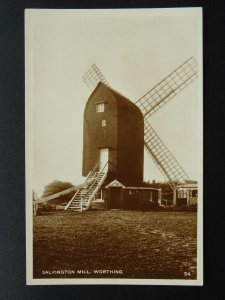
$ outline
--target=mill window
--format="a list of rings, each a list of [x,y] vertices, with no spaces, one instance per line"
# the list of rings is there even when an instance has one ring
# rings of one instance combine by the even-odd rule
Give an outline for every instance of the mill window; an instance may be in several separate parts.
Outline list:
[[[96,103],[96,112],[104,112],[105,107],[104,106],[104,102],[100,103]]]
[[[102,127],[105,127],[106,125],[106,120],[102,120]]]

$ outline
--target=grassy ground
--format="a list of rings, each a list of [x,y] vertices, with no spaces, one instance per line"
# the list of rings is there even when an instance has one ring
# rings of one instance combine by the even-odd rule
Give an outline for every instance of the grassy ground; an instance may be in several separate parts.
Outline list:
[[[51,214],[34,217],[34,278],[94,278],[98,277],[105,278],[143,278],[166,279],[196,279],[196,226],[197,216],[195,212],[151,212],[129,211],[89,211],[84,213],[66,212],[59,212]],[[94,274],[95,270],[122,270],[122,274]],[[72,270],[71,274],[51,274],[57,270]],[[79,270],[82,270],[83,275]]]

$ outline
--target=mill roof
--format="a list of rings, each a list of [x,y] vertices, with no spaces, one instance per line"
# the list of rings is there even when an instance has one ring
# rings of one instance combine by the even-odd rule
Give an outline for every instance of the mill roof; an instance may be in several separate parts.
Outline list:
[[[130,100],[114,89],[112,88],[100,81],[92,93],[90,97],[95,93],[98,89],[99,88],[104,86],[106,88],[112,93],[116,100],[119,105],[129,106],[129,107],[132,111],[136,112],[138,111],[143,117],[142,113],[138,107]]]

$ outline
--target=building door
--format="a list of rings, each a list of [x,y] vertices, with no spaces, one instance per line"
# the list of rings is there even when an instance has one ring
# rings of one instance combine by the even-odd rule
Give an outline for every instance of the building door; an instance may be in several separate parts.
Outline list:
[[[122,204],[121,191],[121,187],[113,187],[111,188],[110,189],[110,209],[122,209]]]
[[[99,166],[99,170],[101,170],[105,165],[108,161],[109,155],[109,149],[107,148],[102,148],[101,150],[100,148],[100,153]],[[105,171],[109,170],[108,169],[108,165],[107,165],[104,170]]]

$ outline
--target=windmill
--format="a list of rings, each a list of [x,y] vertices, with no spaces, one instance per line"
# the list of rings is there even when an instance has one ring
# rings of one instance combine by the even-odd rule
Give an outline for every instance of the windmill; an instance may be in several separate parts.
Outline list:
[[[149,122],[150,117],[176,95],[193,81],[198,75],[197,64],[194,58],[191,57],[172,72],[135,102],[135,104],[142,113],[144,120],[144,145],[147,152],[168,182],[174,193],[174,197],[173,204],[176,205],[176,186],[185,182],[190,179],[189,177],[170,151],[160,138]],[[95,198],[96,194],[101,188],[107,176],[108,165],[108,161],[99,169],[99,162],[88,174],[83,185],[73,187],[69,189],[42,199],[38,199],[37,203],[40,203],[52,200],[60,196],[74,191],[75,193],[71,200],[70,200],[64,209],[70,209],[82,211],[88,209]],[[83,77],[84,81],[88,87],[92,90],[101,82],[106,86],[110,87],[109,83],[94,63]]]
[[[145,148],[150,156],[165,178],[166,178],[174,193],[174,205],[176,200],[176,187],[177,183],[184,183],[190,179],[188,175],[181,166],[167,147],[160,138],[149,122],[150,117],[170,100],[193,81],[198,75],[197,64],[194,58],[191,57],[172,72],[134,103],[138,106],[142,113],[144,118],[144,142]],[[95,64],[93,64],[83,77],[85,84],[91,89],[95,88],[99,81],[100,81],[109,86],[108,82]]]

